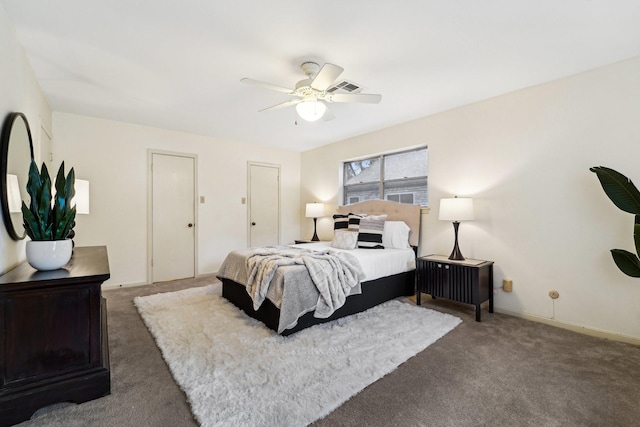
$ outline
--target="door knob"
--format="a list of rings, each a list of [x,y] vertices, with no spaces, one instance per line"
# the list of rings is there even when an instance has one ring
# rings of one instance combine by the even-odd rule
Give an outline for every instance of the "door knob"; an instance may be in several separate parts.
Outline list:
[[[193,223],[189,223],[188,226],[189,228],[193,227]]]
[[[254,222],[252,222],[251,225],[254,226],[257,224]]]

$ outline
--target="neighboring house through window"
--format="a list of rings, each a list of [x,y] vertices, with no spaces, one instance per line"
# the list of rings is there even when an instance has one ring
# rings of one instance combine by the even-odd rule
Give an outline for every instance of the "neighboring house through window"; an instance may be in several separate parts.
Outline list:
[[[412,204],[414,203],[414,193],[402,193],[400,194],[387,194],[386,197],[387,200],[397,202],[399,203]]]
[[[354,161],[347,161],[343,163],[343,203],[350,204],[360,201],[375,199],[384,199],[401,203],[428,206],[427,174],[428,176],[427,146],[417,149],[382,155]]]

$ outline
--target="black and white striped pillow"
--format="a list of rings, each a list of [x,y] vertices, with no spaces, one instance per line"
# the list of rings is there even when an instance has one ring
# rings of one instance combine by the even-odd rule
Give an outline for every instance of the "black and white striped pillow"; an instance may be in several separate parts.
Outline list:
[[[387,216],[388,215],[381,215],[377,216],[369,216],[365,217],[360,220],[358,238],[358,247],[368,249],[384,249],[382,242],[382,238],[384,230],[384,226]]]
[[[333,214],[334,224],[334,230],[338,230],[342,229],[346,230],[349,226],[349,215],[335,214],[334,216]]]
[[[359,227],[361,219],[367,215],[349,213],[348,218],[348,229],[351,231],[359,231]]]

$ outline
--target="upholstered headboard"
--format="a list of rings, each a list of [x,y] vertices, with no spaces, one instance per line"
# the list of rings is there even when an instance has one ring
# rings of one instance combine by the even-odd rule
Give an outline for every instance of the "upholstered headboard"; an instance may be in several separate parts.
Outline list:
[[[420,231],[420,223],[421,213],[419,205],[411,205],[382,200],[370,200],[338,207],[338,214],[359,213],[363,213],[369,215],[381,215],[386,214],[389,221],[404,221],[410,227],[411,231],[409,237],[409,242],[411,246],[418,246]]]

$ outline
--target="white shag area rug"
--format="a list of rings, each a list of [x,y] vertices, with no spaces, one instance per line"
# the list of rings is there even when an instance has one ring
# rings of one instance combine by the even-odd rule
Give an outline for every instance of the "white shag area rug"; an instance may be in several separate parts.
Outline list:
[[[288,337],[279,336],[260,322],[249,317],[221,296],[221,284],[135,298],[134,302],[145,323],[155,339],[176,381],[185,392],[195,416],[202,426],[303,426],[325,416],[370,384],[396,369],[400,364],[424,349],[461,323],[459,318],[396,300],[392,300],[365,312],[303,330]]]

